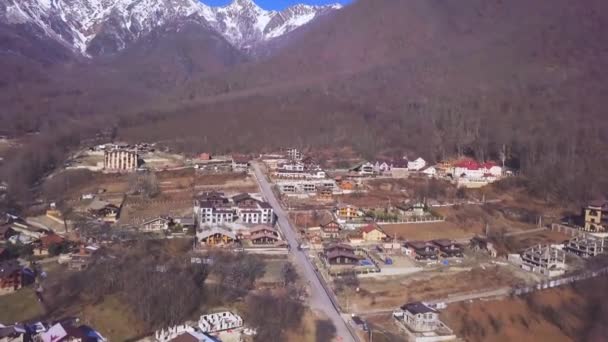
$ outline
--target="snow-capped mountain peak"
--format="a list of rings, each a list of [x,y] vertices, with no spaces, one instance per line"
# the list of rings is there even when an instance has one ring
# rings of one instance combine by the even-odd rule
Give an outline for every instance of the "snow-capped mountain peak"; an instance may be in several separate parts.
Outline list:
[[[247,48],[260,42],[281,36],[309,22],[319,15],[338,9],[340,5],[313,6],[303,5],[294,5],[282,11],[268,11],[261,8],[252,0],[234,0],[225,7],[211,7],[197,0],[0,0],[0,22],[12,24],[31,24],[39,27],[50,37],[85,55],[98,55],[116,52],[158,27],[174,21],[194,16],[199,17],[238,48]]]

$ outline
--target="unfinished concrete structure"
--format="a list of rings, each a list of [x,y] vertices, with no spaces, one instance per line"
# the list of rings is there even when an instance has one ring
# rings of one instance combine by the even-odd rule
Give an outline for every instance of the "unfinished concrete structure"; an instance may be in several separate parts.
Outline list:
[[[131,172],[136,170],[138,166],[138,154],[137,149],[112,148],[104,151],[104,170],[111,172]]]
[[[550,245],[537,245],[524,250],[521,254],[521,269],[539,273],[550,277],[562,275],[566,269],[566,253],[560,249]]]
[[[607,250],[608,246],[608,237],[601,237],[588,234],[578,236],[568,241],[565,245],[565,249],[566,251],[577,255],[584,258],[593,257],[603,253]]]
[[[326,191],[330,191],[332,194],[337,193],[339,189],[336,183],[333,179],[311,179],[305,180],[278,180],[276,184],[281,192],[288,195],[297,194],[316,194],[316,192],[322,189]]]
[[[218,313],[205,315],[200,316],[199,323],[199,328],[202,332],[207,333],[211,333],[233,329],[239,328],[243,326],[243,319],[238,315],[234,314],[230,312],[222,312]]]

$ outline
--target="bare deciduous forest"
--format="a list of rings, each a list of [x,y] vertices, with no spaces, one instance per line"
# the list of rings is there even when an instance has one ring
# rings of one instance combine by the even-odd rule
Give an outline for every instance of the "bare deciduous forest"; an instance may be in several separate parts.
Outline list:
[[[33,199],[39,179],[59,166],[69,151],[102,133],[98,140],[159,141],[182,152],[257,152],[287,145],[315,148],[350,146],[366,158],[387,151],[398,151],[433,161],[463,153],[484,160],[506,157],[508,165],[520,171],[523,181],[532,194],[552,201],[581,202],[608,192],[608,179],[601,174],[608,166],[608,118],[606,114],[607,26],[607,2],[559,0],[549,2],[468,0],[466,7],[435,0],[428,1],[360,0],[288,39],[281,48],[260,59],[249,59],[221,46],[192,50],[178,48],[203,39],[188,29],[184,33],[169,31],[169,36],[154,36],[109,59],[65,62],[60,52],[38,59],[40,46],[51,52],[61,47],[34,44],[23,46],[13,32],[10,41],[30,59],[2,59],[0,66],[14,81],[0,84],[2,134],[18,137],[32,131],[22,149],[7,157],[0,173],[10,183],[10,204],[15,205]],[[188,74],[171,53],[172,49],[201,64]],[[141,51],[163,51],[149,59]],[[230,63],[217,63],[228,54]]]

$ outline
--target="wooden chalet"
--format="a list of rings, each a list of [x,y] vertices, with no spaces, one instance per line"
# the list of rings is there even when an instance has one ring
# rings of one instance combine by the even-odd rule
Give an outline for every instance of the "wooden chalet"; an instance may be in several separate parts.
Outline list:
[[[444,239],[432,240],[432,243],[438,247],[441,256],[446,258],[455,257],[463,257],[463,251],[462,247],[453,240]]]
[[[341,234],[342,228],[341,226],[337,221],[333,220],[321,225],[320,226],[321,234],[320,234],[323,239],[336,239],[340,237],[340,232]]]
[[[274,234],[270,233],[266,231],[260,231],[262,232],[255,233],[250,235],[249,239],[253,245],[272,245],[276,244],[279,240],[279,237]]]
[[[231,244],[237,240],[236,235],[230,231],[222,229],[216,228],[211,229],[203,231],[198,233],[197,236],[198,241],[203,245],[208,246],[214,246]]]
[[[412,257],[416,260],[422,261],[437,260],[439,253],[439,248],[433,244],[421,241],[410,241],[403,244],[406,251],[406,254]]]
[[[345,244],[331,244],[326,247],[323,254],[328,263],[334,265],[353,265],[358,263],[359,259],[355,253],[355,248],[349,245]]]

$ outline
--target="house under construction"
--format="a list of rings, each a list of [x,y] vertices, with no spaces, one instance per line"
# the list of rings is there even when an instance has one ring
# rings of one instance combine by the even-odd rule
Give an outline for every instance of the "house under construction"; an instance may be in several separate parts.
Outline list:
[[[566,244],[565,249],[566,251],[577,255],[584,258],[594,257],[607,251],[608,251],[608,238],[604,237],[599,237],[588,234],[584,234],[576,237],[570,240]]]
[[[542,274],[551,277],[560,275],[566,272],[566,253],[562,250],[553,246],[547,245],[538,245],[529,248],[521,253],[521,265],[522,269]]]

